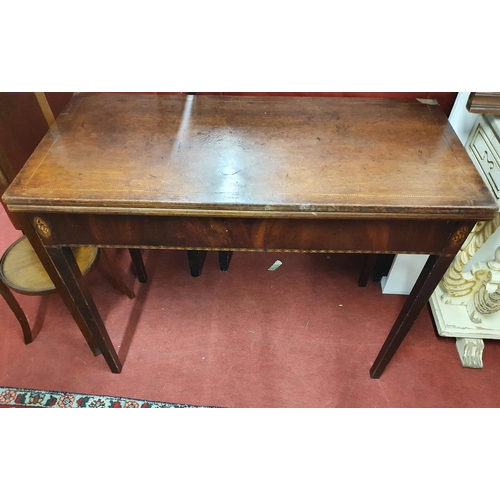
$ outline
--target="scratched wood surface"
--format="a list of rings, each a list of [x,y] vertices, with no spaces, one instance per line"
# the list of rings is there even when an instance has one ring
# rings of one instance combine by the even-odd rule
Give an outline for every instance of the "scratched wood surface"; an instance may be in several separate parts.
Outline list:
[[[222,214],[295,215],[314,213],[321,217],[361,216],[420,217],[491,219],[497,210],[496,204],[439,107],[413,101],[405,102],[379,99],[286,97],[134,95],[83,95],[76,95],[32,155],[3,198],[11,210],[39,210],[102,213]]]

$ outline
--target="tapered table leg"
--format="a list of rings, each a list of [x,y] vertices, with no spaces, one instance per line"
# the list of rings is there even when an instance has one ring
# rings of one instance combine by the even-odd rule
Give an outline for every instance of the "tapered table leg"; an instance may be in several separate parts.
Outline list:
[[[46,247],[48,253],[56,269],[61,277],[64,289],[63,298],[67,304],[71,301],[73,305],[69,310],[75,310],[80,319],[86,326],[91,333],[95,342],[102,353],[109,367],[113,373],[120,373],[122,368],[122,364],[119,359],[100,315],[90,293],[86,286],[73,254],[69,247]]]
[[[187,252],[190,270],[192,277],[199,277],[202,272],[203,266],[207,253],[207,251],[188,250]]]
[[[219,266],[220,270],[224,272],[228,271],[230,262],[232,257],[233,253],[232,251],[219,251],[218,254]]]
[[[370,371],[370,376],[375,379],[380,377],[420,313],[426,304],[439,283],[440,280],[453,260],[453,257],[447,256],[443,257],[431,255],[428,259],[411,293],[408,297],[394,325],[380,351]]]
[[[135,298],[135,295],[132,289],[127,286],[121,276],[121,271],[116,263],[115,256],[111,253],[113,249],[107,248],[101,248],[100,250],[105,259],[109,269],[111,273],[111,279],[117,289],[126,295],[131,299]]]
[[[142,256],[140,249],[129,248],[129,253],[133,262],[137,277],[140,283],[146,283],[148,278],[145,266],[143,261]]]
[[[358,282],[359,287],[366,287],[369,279],[370,279],[371,275],[377,259],[377,254],[367,254],[365,260]]]
[[[15,218],[19,227],[27,237],[55,287],[62,298],[78,326],[91,350],[95,356],[99,355],[101,351],[95,342],[92,334],[76,309],[73,301],[67,299],[64,286],[60,276],[48,254],[46,247],[41,242],[40,238],[28,218],[25,214],[15,214]]]

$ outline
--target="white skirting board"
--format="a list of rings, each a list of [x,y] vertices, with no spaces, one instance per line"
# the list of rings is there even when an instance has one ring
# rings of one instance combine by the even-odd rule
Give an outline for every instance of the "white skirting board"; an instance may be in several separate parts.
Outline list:
[[[382,277],[381,281],[382,291],[385,294],[392,294],[409,295],[429,256],[427,255],[398,254],[395,258],[387,277]]]

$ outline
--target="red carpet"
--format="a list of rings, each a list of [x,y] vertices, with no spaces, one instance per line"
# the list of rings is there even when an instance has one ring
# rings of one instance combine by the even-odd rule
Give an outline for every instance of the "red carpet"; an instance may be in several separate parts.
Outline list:
[[[126,251],[116,251],[126,279],[138,296],[131,300],[113,288],[104,258],[87,278],[100,311],[124,365],[123,373],[117,375],[110,372],[102,356],[94,357],[58,295],[38,297],[16,295],[27,315],[36,337],[31,346],[24,345],[19,324],[5,303],[0,300],[0,386],[139,399],[194,406],[247,407],[499,407],[500,401],[500,343],[486,342],[483,370],[462,369],[453,340],[435,336],[430,313],[425,309],[379,381],[370,379],[369,370],[406,297],[381,294],[380,284],[370,283],[367,288],[357,288],[357,281],[363,257],[358,255],[331,255],[240,253],[234,255],[228,273],[218,271],[216,253],[209,254],[201,278],[191,278],[185,252],[143,251],[149,278],[148,284],[137,283],[130,271],[130,259]],[[18,236],[3,211],[0,215],[0,248],[3,252]],[[267,270],[279,258],[284,264],[273,272]]]

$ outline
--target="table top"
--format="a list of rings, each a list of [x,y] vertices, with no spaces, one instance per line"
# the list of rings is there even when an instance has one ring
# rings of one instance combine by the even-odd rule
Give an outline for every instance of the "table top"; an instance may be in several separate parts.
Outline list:
[[[489,220],[499,209],[440,108],[415,101],[404,102],[382,99],[291,97],[243,97],[95,94],[77,94],[49,131],[2,198],[11,211],[63,211],[90,213],[186,214],[311,217],[417,217]]]

